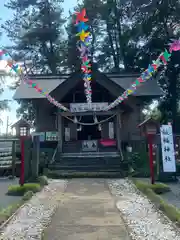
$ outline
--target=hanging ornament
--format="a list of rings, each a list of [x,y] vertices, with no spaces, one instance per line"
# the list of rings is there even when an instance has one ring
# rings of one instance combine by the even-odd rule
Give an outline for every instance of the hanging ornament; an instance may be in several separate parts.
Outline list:
[[[90,83],[87,83],[92,80],[91,74],[92,70],[91,67],[90,60],[88,57],[88,56],[90,53],[90,51],[88,47],[90,45],[91,35],[90,37],[90,32],[87,31],[89,27],[88,26],[88,25],[84,23],[88,21],[88,20],[86,17],[86,11],[84,8],[80,13],[76,13],[77,18],[76,19],[76,24],[78,29],[78,33],[75,35],[80,37],[80,41],[78,41],[77,46],[80,52],[80,57],[82,60],[82,64],[81,69],[84,75],[83,80],[85,81],[84,85],[85,89],[85,93],[87,102],[89,105],[89,107],[91,107],[92,99],[92,91]]]

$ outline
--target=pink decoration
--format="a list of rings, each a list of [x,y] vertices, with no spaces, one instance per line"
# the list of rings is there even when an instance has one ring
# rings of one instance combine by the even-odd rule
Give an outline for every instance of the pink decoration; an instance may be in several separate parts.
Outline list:
[[[173,51],[179,51],[180,49],[180,40],[177,40],[175,41],[171,44],[169,49],[170,53]]]

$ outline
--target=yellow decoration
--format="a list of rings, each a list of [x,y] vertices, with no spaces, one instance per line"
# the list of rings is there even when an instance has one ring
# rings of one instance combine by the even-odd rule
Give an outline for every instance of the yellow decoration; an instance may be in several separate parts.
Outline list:
[[[127,91],[129,96],[132,92],[133,94],[133,91],[129,89]]]
[[[80,36],[81,41],[83,41],[84,42],[86,38],[90,35],[90,32],[85,32],[83,29],[81,32],[76,35],[79,36]]]

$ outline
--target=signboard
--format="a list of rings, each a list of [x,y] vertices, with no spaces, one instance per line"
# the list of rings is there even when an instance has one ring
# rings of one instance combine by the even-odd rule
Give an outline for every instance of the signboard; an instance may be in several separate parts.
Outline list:
[[[90,105],[87,103],[70,103],[70,111],[73,112],[79,112],[94,111],[101,111],[102,109],[107,107],[108,105],[108,103],[106,102],[100,103],[102,102],[97,102],[99,103],[91,103],[91,105]]]
[[[70,128],[65,128],[65,141],[70,141]]]
[[[163,171],[166,172],[176,172],[175,154],[174,149],[173,135],[172,130],[172,126],[170,125],[163,125],[160,127],[161,141],[162,155],[163,167]]]
[[[109,137],[110,139],[114,139],[114,123],[113,122],[109,122]]]
[[[45,132],[33,132],[32,134],[31,132],[32,140],[34,136],[39,136],[39,140],[40,142],[44,142],[45,140]]]
[[[46,141],[58,141],[58,132],[46,132]]]
[[[83,141],[82,142],[82,151],[91,151],[89,152],[93,151],[97,151],[97,141],[95,140],[85,140]]]

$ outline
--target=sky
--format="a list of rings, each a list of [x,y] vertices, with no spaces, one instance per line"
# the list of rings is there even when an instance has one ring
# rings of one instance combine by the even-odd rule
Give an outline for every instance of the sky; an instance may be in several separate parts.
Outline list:
[[[15,79],[7,77],[6,80],[5,84],[3,84],[4,91],[2,95],[0,96],[0,100],[7,99],[11,101],[9,105],[10,105],[10,110],[8,111],[0,112],[0,118],[3,122],[0,126],[0,134],[6,132],[7,118],[8,116],[9,118],[9,125],[14,123],[18,120],[16,117],[16,110],[18,107],[18,105],[16,101],[13,101],[13,99],[14,91],[9,90],[8,86],[11,85],[14,80]],[[8,0],[0,0],[0,15],[1,23],[12,18],[13,14],[13,12],[5,7],[4,8],[4,4],[6,4],[10,1]],[[68,16],[69,10],[73,10],[74,6],[77,4],[77,0],[65,0],[62,6],[63,6],[64,10],[64,15],[67,16]],[[0,40],[0,49],[4,46],[5,46],[12,43],[10,41],[5,34],[4,32],[3,35]],[[6,63],[2,62],[0,64],[0,69],[3,69]]]

